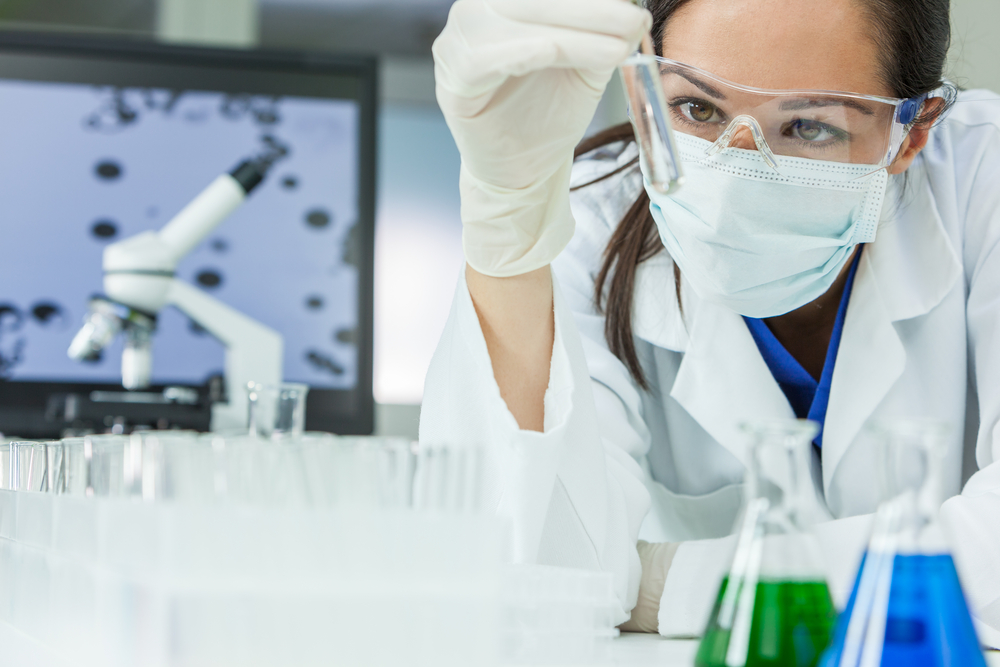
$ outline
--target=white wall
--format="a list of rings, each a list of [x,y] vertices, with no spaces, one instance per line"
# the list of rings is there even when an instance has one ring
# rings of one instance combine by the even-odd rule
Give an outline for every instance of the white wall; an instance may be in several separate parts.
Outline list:
[[[1000,0],[952,0],[953,43],[949,56],[949,74],[958,85],[968,88],[987,88],[1000,93]]]
[[[433,65],[430,59],[385,58],[380,71],[382,108],[379,121],[378,188],[375,253],[374,394],[380,404],[417,404],[421,402],[424,377],[447,317],[458,276],[463,263],[458,179],[460,162],[459,154],[434,97]]]

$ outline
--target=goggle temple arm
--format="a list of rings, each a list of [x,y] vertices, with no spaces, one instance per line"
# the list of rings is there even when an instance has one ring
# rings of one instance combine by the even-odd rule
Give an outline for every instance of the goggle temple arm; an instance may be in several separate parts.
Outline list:
[[[885,166],[890,166],[896,157],[904,139],[908,134],[930,94],[925,93],[902,101],[897,108],[889,149],[884,162]]]

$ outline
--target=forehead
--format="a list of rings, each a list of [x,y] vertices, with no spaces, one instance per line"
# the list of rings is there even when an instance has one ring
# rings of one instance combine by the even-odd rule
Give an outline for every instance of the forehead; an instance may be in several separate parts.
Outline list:
[[[894,96],[880,81],[878,62],[879,51],[858,0],[688,0],[671,18],[664,31],[663,56],[698,67],[730,81],[759,88],[836,90],[873,95]]]

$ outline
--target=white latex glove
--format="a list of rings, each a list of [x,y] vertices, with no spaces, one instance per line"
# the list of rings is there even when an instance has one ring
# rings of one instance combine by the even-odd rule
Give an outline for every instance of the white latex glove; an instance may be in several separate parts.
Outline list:
[[[618,627],[623,631],[654,633],[658,632],[658,614],[667,576],[674,557],[681,543],[648,543],[641,540],[636,544],[642,568],[639,593],[636,605],[631,612],[630,619]]]
[[[525,273],[549,264],[571,239],[574,225],[569,206],[569,182],[574,147],[581,140],[615,67],[633,51],[652,23],[648,12],[622,0],[459,0],[452,6],[446,27],[433,45],[437,98],[462,156],[460,187],[462,199],[463,244],[468,264],[483,274],[501,277]]]

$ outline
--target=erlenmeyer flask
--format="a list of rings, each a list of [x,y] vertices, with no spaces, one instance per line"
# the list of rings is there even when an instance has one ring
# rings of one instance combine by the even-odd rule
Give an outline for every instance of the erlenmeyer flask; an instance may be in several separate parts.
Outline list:
[[[818,541],[809,529],[813,524],[829,516],[815,489],[812,444],[819,427],[808,420],[782,420],[743,427],[751,437],[745,486],[745,500],[733,562],[728,576],[723,579],[710,620],[696,657],[696,667],[737,667],[772,666],[809,667],[816,665],[832,635],[836,614],[827,584]]]
[[[985,662],[952,557],[940,528],[933,520],[942,501],[940,463],[949,429],[940,424],[921,422],[900,422],[874,427],[880,440],[879,465],[884,501],[876,514],[871,540],[861,563],[847,607],[839,618],[833,644],[823,658],[822,667],[935,667],[940,666],[985,667]]]

